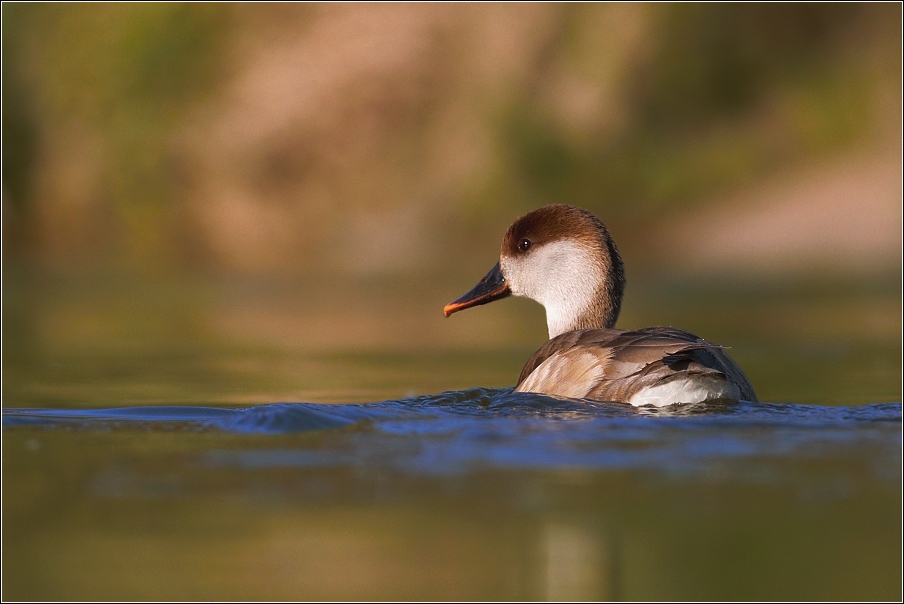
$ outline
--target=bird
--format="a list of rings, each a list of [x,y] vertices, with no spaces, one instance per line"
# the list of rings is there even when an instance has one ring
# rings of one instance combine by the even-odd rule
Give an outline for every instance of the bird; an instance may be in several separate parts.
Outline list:
[[[444,316],[514,295],[533,299],[545,307],[549,339],[525,364],[513,391],[563,398],[626,403],[636,406],[690,404],[716,400],[758,402],[747,376],[721,345],[714,344],[687,331],[664,325],[631,330],[616,329],[626,282],[623,261],[607,228],[591,211],[560,203],[539,207],[514,221],[504,236],[498,263],[469,291],[444,307]]]

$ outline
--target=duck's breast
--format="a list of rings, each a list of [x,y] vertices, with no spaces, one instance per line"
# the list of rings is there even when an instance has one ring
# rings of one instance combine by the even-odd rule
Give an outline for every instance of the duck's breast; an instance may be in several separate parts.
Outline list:
[[[572,347],[552,354],[535,367],[525,379],[519,382],[515,390],[519,392],[532,392],[568,398],[588,398],[604,377],[607,364],[606,350],[583,347]]]

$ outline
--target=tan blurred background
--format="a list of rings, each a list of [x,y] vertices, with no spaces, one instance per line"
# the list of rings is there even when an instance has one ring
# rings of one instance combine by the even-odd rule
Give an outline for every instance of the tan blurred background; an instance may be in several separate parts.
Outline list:
[[[3,5],[3,261],[63,269],[224,270],[246,273],[378,275],[476,271],[491,261],[504,229],[517,215],[547,202],[567,202],[594,210],[608,223],[627,259],[629,271],[752,272],[897,272],[901,256],[901,8],[898,4],[662,5],[632,4],[227,5],[155,4]]]

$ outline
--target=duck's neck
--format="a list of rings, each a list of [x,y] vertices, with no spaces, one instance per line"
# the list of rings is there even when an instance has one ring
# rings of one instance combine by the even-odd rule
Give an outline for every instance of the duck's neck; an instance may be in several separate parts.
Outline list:
[[[571,299],[570,303],[545,303],[548,330],[550,339],[567,332],[583,329],[608,328],[614,327],[619,314],[621,297],[613,298],[607,295],[604,288],[588,301]],[[611,300],[615,300],[614,305]]]
[[[541,302],[546,309],[548,330],[550,339],[567,332],[582,329],[613,328],[618,318],[625,285],[624,267],[621,258],[610,238],[605,243],[605,255],[595,257],[595,262],[584,264],[583,279],[575,278],[570,284],[567,278],[563,287]],[[577,273],[570,273],[576,277]]]

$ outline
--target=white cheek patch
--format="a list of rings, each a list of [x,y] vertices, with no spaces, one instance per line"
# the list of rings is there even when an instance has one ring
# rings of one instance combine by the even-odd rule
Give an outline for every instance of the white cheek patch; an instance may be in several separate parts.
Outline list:
[[[596,259],[600,255],[587,245],[571,240],[559,240],[545,244],[522,256],[501,258],[501,269],[513,294],[534,299],[545,307],[550,338],[573,329],[577,321],[593,302],[602,286],[604,279]]]

